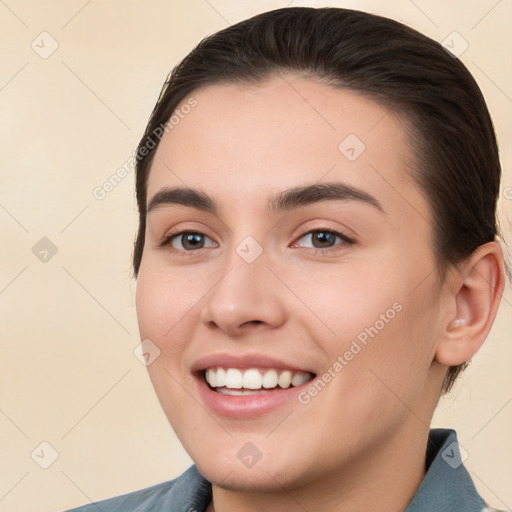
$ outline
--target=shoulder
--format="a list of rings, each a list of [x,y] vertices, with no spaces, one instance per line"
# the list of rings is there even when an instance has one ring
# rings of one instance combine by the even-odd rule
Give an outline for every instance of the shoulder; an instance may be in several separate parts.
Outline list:
[[[174,510],[181,506],[185,511],[189,508],[199,510],[205,509],[211,498],[211,484],[202,476],[194,465],[189,468],[177,478],[141,490],[71,509],[65,512],[101,512],[141,512],[149,510],[154,512]]]
[[[106,512],[115,512],[120,511],[132,512],[145,509],[170,492],[175,484],[175,480],[165,482],[140,490],[119,496],[81,506],[65,512],[98,512],[98,510]]]

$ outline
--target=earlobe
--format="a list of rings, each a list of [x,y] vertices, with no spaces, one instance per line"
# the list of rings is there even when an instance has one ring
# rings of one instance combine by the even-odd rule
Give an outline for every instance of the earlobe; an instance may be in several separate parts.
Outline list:
[[[450,298],[455,304],[455,314],[447,320],[446,326],[442,331],[436,353],[436,361],[448,366],[455,366],[467,361],[477,353],[487,337],[495,318],[504,288],[504,275],[503,256],[501,248],[497,242],[490,242],[478,248],[459,271],[458,280],[460,284]]]

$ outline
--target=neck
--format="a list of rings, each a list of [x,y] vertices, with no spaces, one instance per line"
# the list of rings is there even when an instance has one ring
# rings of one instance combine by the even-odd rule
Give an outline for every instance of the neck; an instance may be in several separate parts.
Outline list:
[[[428,438],[428,429],[414,418],[416,425],[407,425],[377,447],[369,447],[354,460],[342,467],[316,478],[301,486],[283,488],[276,482],[277,489],[273,492],[248,492],[213,486],[213,502],[206,512],[226,512],[234,510],[241,512],[275,512],[285,510],[292,512],[304,512],[304,510],[314,510],[318,512],[351,512],[355,510],[369,510],[377,508],[382,512],[404,512],[425,477],[425,457]]]

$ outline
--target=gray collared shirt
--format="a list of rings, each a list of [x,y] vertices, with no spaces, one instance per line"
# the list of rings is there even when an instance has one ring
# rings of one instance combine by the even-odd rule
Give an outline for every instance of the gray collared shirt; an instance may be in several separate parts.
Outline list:
[[[478,493],[468,472],[464,467],[455,431],[450,429],[430,429],[426,460],[427,473],[422,483],[405,512],[490,512],[496,509],[489,508]],[[205,512],[212,498],[211,484],[200,474],[194,464],[177,478],[142,490],[80,507],[66,512]]]

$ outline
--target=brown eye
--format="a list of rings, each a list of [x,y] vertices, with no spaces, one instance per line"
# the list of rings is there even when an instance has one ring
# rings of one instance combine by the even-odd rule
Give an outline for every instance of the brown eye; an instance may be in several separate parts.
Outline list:
[[[175,249],[185,251],[191,251],[202,248],[215,246],[212,240],[204,234],[197,232],[181,232],[168,237],[165,244],[169,244]]]
[[[316,248],[320,248],[331,247],[336,241],[336,235],[331,232],[321,231],[317,231],[312,233],[311,240],[313,244]]]
[[[330,230],[312,230],[301,237],[297,243],[302,247],[318,249],[328,249],[336,245],[341,245],[342,242],[350,242],[350,239],[338,232]],[[305,240],[305,242],[300,243],[300,240]],[[338,239],[340,241],[336,243]]]

